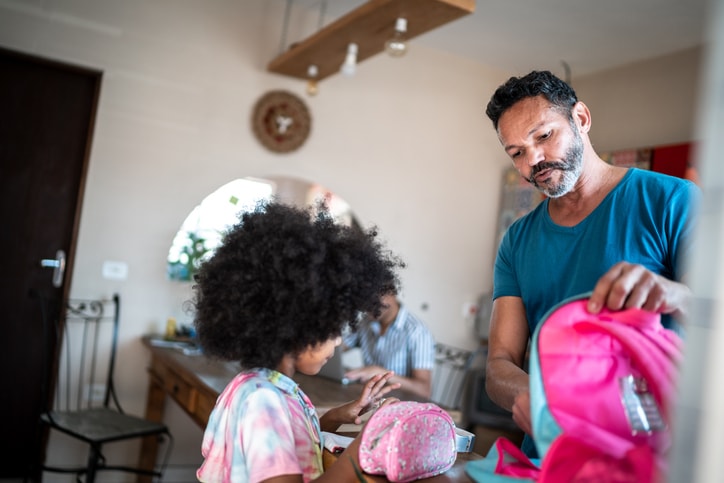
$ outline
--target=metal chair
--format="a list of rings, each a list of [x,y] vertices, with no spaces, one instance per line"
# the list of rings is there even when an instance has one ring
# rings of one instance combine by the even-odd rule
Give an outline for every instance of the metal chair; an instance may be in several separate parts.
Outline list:
[[[90,447],[85,465],[67,466],[48,465],[44,454],[41,458],[40,471],[76,474],[77,481],[94,482],[100,471],[118,471],[134,473],[161,481],[173,444],[173,438],[165,424],[126,414],[119,403],[114,382],[114,375],[120,315],[120,298],[115,294],[111,300],[69,300],[61,311],[53,310],[54,302],[35,294],[40,299],[48,361],[44,364],[48,377],[45,386],[47,406],[40,416],[40,439],[47,442],[50,430],[56,430],[85,443]],[[166,451],[159,466],[149,469],[120,464],[108,464],[102,450],[105,444],[155,436],[166,443]],[[52,315],[61,312],[61,318]]]
[[[459,422],[462,397],[468,378],[468,372],[478,352],[459,348],[440,343],[435,343],[435,364],[432,377],[432,391],[431,400],[445,409]]]

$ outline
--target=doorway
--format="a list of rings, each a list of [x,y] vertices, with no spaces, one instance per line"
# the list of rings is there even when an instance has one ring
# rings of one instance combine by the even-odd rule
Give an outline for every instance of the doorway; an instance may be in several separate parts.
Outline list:
[[[0,48],[0,221],[3,225],[0,246],[5,271],[0,278],[0,302],[4,312],[0,324],[4,335],[0,339],[0,379],[3,389],[0,399],[0,414],[6,415],[5,434],[13,435],[13,443],[0,453],[0,478],[22,478],[28,469],[35,466],[45,447],[38,436],[38,414],[43,404],[41,398],[43,347],[39,304],[28,295],[32,289],[59,300],[66,300],[70,283],[85,180],[102,75],[100,71],[79,67]],[[65,261],[55,263],[62,251]]]

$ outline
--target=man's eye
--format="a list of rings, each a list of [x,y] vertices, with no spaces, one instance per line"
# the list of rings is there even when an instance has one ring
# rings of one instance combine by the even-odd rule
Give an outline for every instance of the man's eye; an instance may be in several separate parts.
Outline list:
[[[543,140],[549,138],[551,135],[551,131],[548,131],[540,136],[540,139]]]
[[[513,160],[521,155],[521,151],[518,151],[510,153],[510,156]]]

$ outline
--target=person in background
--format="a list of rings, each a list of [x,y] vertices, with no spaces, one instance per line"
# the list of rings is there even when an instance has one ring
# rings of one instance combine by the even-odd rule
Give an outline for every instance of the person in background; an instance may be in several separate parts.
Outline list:
[[[380,246],[374,230],[361,230],[337,224],[322,205],[316,211],[267,202],[244,214],[239,223],[230,229],[210,259],[203,263],[195,277],[194,322],[199,343],[206,356],[240,362],[241,372],[228,384],[217,400],[204,433],[201,450],[204,460],[197,472],[198,481],[208,482],[357,482],[359,438],[354,439],[345,452],[324,472],[323,465],[324,432],[333,432],[343,423],[360,424],[362,415],[371,409],[397,400],[382,397],[400,386],[390,382],[391,372],[380,372],[366,382],[358,399],[328,411],[319,419],[312,403],[292,377],[297,373],[315,375],[341,342],[341,333],[348,323],[355,325],[358,312],[380,313],[380,296],[395,289],[395,271],[402,263]]]
[[[589,135],[592,125],[591,113],[569,85],[547,71],[534,71],[524,76],[511,78],[497,89],[487,105],[486,113],[491,120],[501,143],[522,178],[548,196],[538,207],[511,225],[499,246],[494,269],[494,294],[486,371],[486,389],[492,400],[512,413],[514,420],[526,434],[521,447],[528,456],[536,457],[531,431],[529,380],[523,369],[529,340],[540,320],[551,307],[570,297],[591,291],[587,309],[595,315],[605,306],[609,309],[640,308],[662,314],[662,323],[668,327],[685,316],[691,293],[684,281],[684,263],[693,232],[694,208],[700,196],[698,188],[689,181],[645,170],[613,166],[602,160],[594,150]]]
[[[398,299],[395,292],[382,296],[382,310],[378,318],[366,314],[355,332],[349,332],[342,337],[345,349],[360,347],[364,366],[348,371],[345,376],[352,380],[366,381],[372,377],[390,370],[394,373],[389,382],[400,383],[402,389],[416,394],[425,399],[430,398],[432,390],[432,372],[435,360],[435,343],[432,335],[424,323],[414,316]]]

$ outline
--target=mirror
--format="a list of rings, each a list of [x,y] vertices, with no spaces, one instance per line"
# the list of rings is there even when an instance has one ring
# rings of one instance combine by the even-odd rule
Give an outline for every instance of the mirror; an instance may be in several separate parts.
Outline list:
[[[209,257],[220,243],[226,230],[238,222],[241,213],[254,208],[258,201],[273,198],[284,203],[302,206],[314,205],[319,201],[323,201],[337,222],[350,226],[360,226],[350,207],[342,198],[318,184],[296,178],[281,176],[272,176],[265,178],[240,178],[225,184],[204,198],[185,219],[173,240],[167,256],[167,278],[171,280],[184,281],[191,281],[195,271],[204,260]]]

